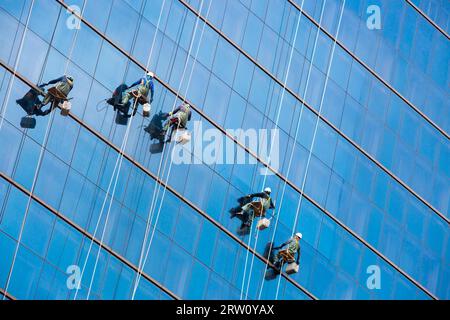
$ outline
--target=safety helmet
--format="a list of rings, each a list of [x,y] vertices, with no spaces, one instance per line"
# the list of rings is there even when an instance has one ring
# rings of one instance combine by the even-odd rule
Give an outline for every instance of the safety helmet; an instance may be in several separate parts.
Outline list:
[[[149,71],[149,73],[148,71],[146,75],[151,78],[154,78],[155,74],[153,72]]]
[[[264,190],[264,192],[265,192],[270,194],[271,192],[271,188],[270,187],[266,187]]]
[[[294,235],[300,239],[302,239],[302,233],[298,232]]]

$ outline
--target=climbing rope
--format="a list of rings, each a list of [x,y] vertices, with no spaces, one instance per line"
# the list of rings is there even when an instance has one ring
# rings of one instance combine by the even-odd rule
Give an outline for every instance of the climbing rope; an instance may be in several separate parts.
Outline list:
[[[284,100],[284,96],[286,91],[287,83],[291,67],[292,60],[299,29],[300,24],[302,15],[299,13],[295,29],[294,36],[290,53],[286,72],[282,90],[279,104],[277,110],[276,121],[274,126],[275,130],[278,126],[279,121],[281,112],[281,107]],[[264,177],[261,189],[265,187],[267,176],[268,174],[271,156],[272,155],[273,143],[272,143],[270,148]],[[248,293],[251,279],[255,255],[253,254],[252,256],[247,284],[245,298],[246,300],[248,297]],[[244,270],[243,281],[241,291],[241,301],[242,297],[245,280],[247,264],[248,260],[249,250],[247,250]],[[256,251],[256,248],[259,234],[259,230],[256,228],[256,237],[253,250]],[[251,235],[251,230],[250,233],[248,245],[250,247]],[[304,0],[302,0],[301,8],[303,8]],[[282,198],[284,195],[284,189],[283,191]],[[276,217],[279,215],[275,215]]]
[[[17,256],[20,245],[22,238],[25,225],[28,215],[37,180],[40,170],[45,150],[48,140],[54,117],[54,112],[50,112],[50,118],[47,124],[42,145],[40,151],[36,169],[34,175],[31,188],[29,197],[28,198],[24,216],[22,220],[17,243],[14,253],[12,263],[7,279],[5,288],[5,292],[7,292],[14,269]],[[65,64],[64,75],[65,75],[71,58],[76,41],[79,29],[77,29],[73,38],[66,65]],[[23,46],[26,31],[28,27],[29,22],[34,4],[34,0],[32,0],[24,31],[24,36],[22,39],[20,47]],[[20,48],[15,67],[12,79],[14,79],[20,58],[21,48]],[[8,93],[7,100],[9,100],[9,95],[11,91],[9,87]],[[4,116],[3,115],[0,125],[0,129],[3,122]],[[6,112],[7,103],[3,111]],[[53,100],[49,103],[55,103]],[[48,51],[47,54],[46,60],[48,57]],[[5,299],[5,296],[2,298]],[[12,81],[10,82],[12,85]]]
[[[4,214],[6,207],[7,202],[6,199],[8,199],[11,191],[12,185],[8,185],[8,187],[4,198],[5,200],[2,206],[0,214],[0,224],[2,223]],[[15,43],[20,31],[21,23],[18,23],[17,26],[16,31],[14,34],[13,44]],[[0,92],[2,91],[4,83],[6,80],[8,73],[5,69],[0,86]],[[23,146],[25,139],[25,135],[22,136],[17,153],[19,155],[22,151]],[[11,45],[11,49],[9,50],[9,54],[7,60],[8,64],[13,57],[14,45]],[[18,163],[19,162],[15,161],[12,171],[11,176],[13,177],[16,171]],[[20,17],[25,13],[26,2],[24,2],[19,16]],[[0,110],[3,112],[4,102]],[[25,30],[22,35],[24,37]],[[1,131],[1,125],[0,128]],[[16,58],[17,60],[17,55]]]
[[[17,39],[19,34],[21,23],[18,23],[17,26],[12,43],[16,43],[16,39]],[[10,61],[13,56],[14,49],[14,45],[11,45],[11,49],[9,50],[9,54],[7,59],[4,60],[8,63],[10,63]],[[0,88],[0,92],[2,91],[4,83],[7,77],[8,72],[5,71],[1,81]],[[24,2],[21,9],[19,17],[21,17],[23,14],[25,10],[26,2]],[[3,105],[2,103],[2,107],[0,110],[3,111]],[[1,112],[0,112],[1,115],[3,113]],[[0,128],[1,130],[1,125]]]
[[[143,255],[145,250],[145,246],[153,217],[154,207],[156,199],[156,190],[159,186],[158,180],[155,178],[154,188],[152,198],[150,205],[148,217],[146,221],[146,228],[144,234],[144,238],[141,245],[141,250],[138,265],[138,272],[135,279],[134,283],[136,284],[141,276],[140,272],[143,258]],[[162,164],[163,157],[165,153],[165,148],[163,145],[163,148],[160,159],[157,172],[155,177],[159,177],[161,172]],[[177,33],[178,34],[177,38],[180,41],[183,31],[186,19],[186,14],[183,18],[183,23],[179,27]],[[177,48],[171,57],[170,61],[175,58],[178,52],[179,46]],[[134,299],[135,291],[136,286],[133,287],[132,299]],[[171,70],[170,68],[170,73],[172,73],[175,64],[173,60]]]
[[[310,161],[313,150],[317,132],[318,125],[320,118],[324,98],[326,91],[332,64],[334,58],[334,54],[336,45],[336,40],[338,37],[346,0],[343,0],[337,28],[336,36],[333,45],[326,75],[326,79],[320,103],[319,108],[316,124],[313,135],[313,137],[309,151],[307,163],[303,180],[302,184],[300,197],[295,216],[295,219],[291,233],[293,234],[297,225],[299,215],[306,181],[306,179],[309,168]],[[279,294],[280,280],[277,286],[277,289],[275,299],[277,299]],[[289,171],[293,156],[293,150],[292,150],[290,158]],[[299,126],[300,120],[297,125],[296,132],[295,136],[297,137]],[[320,22],[319,27],[317,32],[320,33]],[[259,297],[260,298],[262,290],[262,286]],[[303,110],[303,104],[302,106],[302,112]],[[274,233],[277,231],[275,229]]]
[[[166,180],[164,184],[163,191],[152,232],[142,265],[142,267],[138,269],[138,273],[132,295],[132,299],[134,299],[144,267],[148,258],[149,253],[155,233],[162,207],[171,171],[173,154],[175,149],[173,146],[170,158],[170,162]],[[196,20],[192,37],[182,75],[175,99],[172,108],[172,112],[175,109],[185,76],[189,60],[192,50],[200,19],[200,13],[203,7],[204,1],[202,0],[200,6],[200,10]],[[192,66],[187,85],[185,95],[183,96],[187,97],[189,90],[190,84],[201,44],[206,24],[205,22],[202,29]],[[156,200],[155,201],[155,205],[149,215],[153,217],[156,206]],[[169,158],[166,158],[163,170],[164,173],[167,165],[167,163]],[[206,15],[208,16],[211,7],[211,3],[210,1]],[[154,199],[157,199],[159,195],[160,188],[158,188],[158,192]],[[149,236],[147,234],[144,238],[143,250],[145,247],[145,238]],[[179,128],[180,122],[178,122],[176,132],[177,132]],[[162,155],[161,157],[160,165],[164,157]],[[163,150],[163,155],[165,150],[165,144]]]
[[[310,65],[308,69],[308,72],[304,91],[303,95],[304,100],[308,92],[311,73],[316,52],[319,34],[319,30],[318,28],[314,42],[313,48]],[[295,148],[295,143],[302,118],[304,108],[304,104],[302,103],[298,122],[297,123],[295,138],[294,140],[287,172],[286,177],[288,176],[292,162],[293,156],[292,158]],[[279,216],[276,217],[274,229],[271,240],[271,246],[269,251],[271,251],[275,236],[278,224],[278,220]],[[280,200],[279,211],[280,211],[283,203],[287,182],[285,181],[283,187],[282,196]],[[326,0],[322,3],[321,14],[319,20],[319,26],[321,25],[323,17],[325,7],[326,3]],[[260,298],[264,284],[264,279],[263,279],[258,299]],[[266,274],[268,267],[268,260],[265,265],[265,269],[264,274]],[[303,5],[300,9],[299,15],[302,16]]]
[[[32,0],[30,8],[27,17],[26,22],[20,44],[13,71],[13,74],[8,84],[7,92],[4,104],[3,104],[1,117],[0,122],[0,131],[2,128],[3,124],[11,93],[14,80],[16,76],[17,70],[19,65],[25,38],[28,30],[29,23],[34,6],[35,0]],[[20,21],[19,24],[20,26]]]
[[[130,131],[134,118],[134,111],[137,107],[138,99],[135,98],[132,114],[126,128],[125,134],[115,164],[114,168],[107,190],[101,209],[94,233],[94,238],[96,234],[103,214],[112,184],[113,179],[114,183],[112,190],[104,224],[98,250],[96,256],[94,267],[89,284],[86,300],[89,299],[92,289],[93,282],[95,278],[97,268],[100,254],[102,248],[112,206],[121,170],[125,148],[126,148]],[[144,77],[146,75],[150,62],[152,56],[158,29],[156,29],[148,59],[146,64]],[[91,239],[90,244],[83,267],[80,278],[80,285],[82,280],[93,244],[94,239]],[[74,299],[76,299],[80,286],[78,286]],[[164,7],[162,6],[160,13],[160,18]]]

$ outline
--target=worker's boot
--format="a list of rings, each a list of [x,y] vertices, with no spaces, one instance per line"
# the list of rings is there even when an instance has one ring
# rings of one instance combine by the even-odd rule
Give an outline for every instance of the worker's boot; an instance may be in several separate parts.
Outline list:
[[[234,208],[233,208],[229,210],[230,214],[230,217],[233,218],[237,216],[238,215],[242,215],[242,208],[240,207],[236,207]]]

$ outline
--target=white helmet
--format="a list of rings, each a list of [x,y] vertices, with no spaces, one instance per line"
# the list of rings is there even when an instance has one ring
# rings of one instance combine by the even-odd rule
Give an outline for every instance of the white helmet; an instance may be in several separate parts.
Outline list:
[[[148,73],[147,71],[147,76],[150,76],[148,77],[154,78],[155,74],[153,72],[149,71]]]
[[[300,239],[302,239],[302,233],[298,232],[294,235]]]
[[[264,192],[265,192],[270,194],[271,192],[271,188],[270,187],[266,187],[264,190]]]

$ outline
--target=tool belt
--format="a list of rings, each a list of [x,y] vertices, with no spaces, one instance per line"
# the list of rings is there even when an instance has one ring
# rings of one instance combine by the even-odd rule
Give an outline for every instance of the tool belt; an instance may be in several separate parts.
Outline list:
[[[61,91],[56,88],[56,87],[52,87],[47,90],[48,94],[50,95],[54,98],[60,100],[67,100],[67,95],[66,95]]]
[[[293,255],[286,249],[282,250],[281,249],[278,253],[278,255],[282,258],[284,262],[293,262],[294,260],[294,255]]]
[[[265,217],[266,213],[264,209],[263,204],[259,201],[254,201],[249,204],[251,208],[252,207],[254,214],[255,217]]]
[[[137,102],[142,105],[146,103],[148,103],[148,99],[140,93],[138,89],[135,89],[130,92],[133,97],[133,98],[137,99]]]

